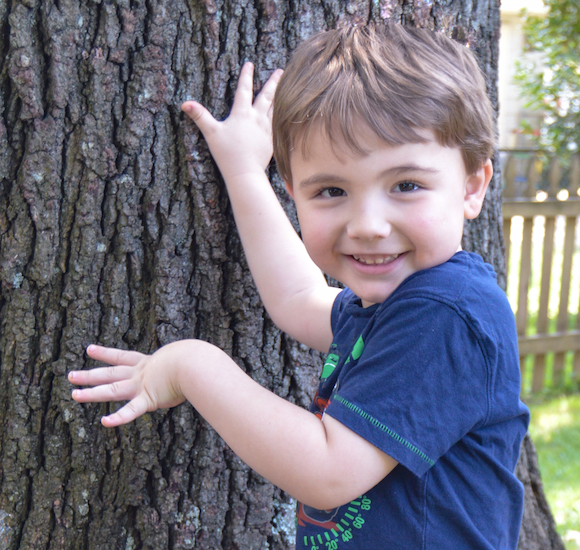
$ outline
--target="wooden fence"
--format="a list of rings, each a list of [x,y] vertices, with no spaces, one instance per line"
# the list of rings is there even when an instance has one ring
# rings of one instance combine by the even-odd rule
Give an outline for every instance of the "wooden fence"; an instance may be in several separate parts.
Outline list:
[[[504,234],[508,264],[508,288],[515,288],[511,300],[515,311],[519,342],[522,379],[529,382],[531,369],[531,391],[540,391],[546,386],[576,385],[580,380],[580,314],[573,313],[579,311],[580,266],[580,155],[565,164],[558,158],[547,159],[537,152],[512,151],[502,153],[504,189],[503,212]],[[546,377],[551,371],[551,379]]]

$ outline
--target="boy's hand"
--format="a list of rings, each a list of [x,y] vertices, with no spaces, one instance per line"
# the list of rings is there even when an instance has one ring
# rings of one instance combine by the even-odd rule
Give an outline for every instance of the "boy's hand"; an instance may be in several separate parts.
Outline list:
[[[321,509],[329,509],[345,503],[368,490],[388,474],[398,464],[393,459],[330,416],[321,421],[313,414],[287,401],[261,386],[251,378],[224,352],[211,344],[198,340],[182,340],[162,347],[151,356],[93,345],[87,349],[89,356],[112,366],[92,370],[70,372],[69,379],[72,383],[94,387],[73,390],[73,398],[78,402],[129,401],[120,410],[102,419],[104,427],[115,427],[129,422],[148,411],[175,406],[187,399],[211,425],[242,460],[259,473],[305,504]],[[295,460],[298,447],[304,451],[300,460]]]
[[[93,345],[87,347],[87,354],[92,358],[112,366],[97,368],[91,370],[70,372],[68,378],[71,383],[84,386],[94,386],[87,389],[75,389],[72,393],[72,398],[79,402],[130,401],[116,412],[102,418],[102,424],[107,427],[113,427],[128,423],[147,412],[151,412],[161,408],[171,408],[186,400],[176,383],[177,374],[172,366],[170,345],[162,348],[151,356],[132,351],[126,351]]]
[[[266,309],[278,327],[299,341],[326,353],[333,339],[330,323],[331,311],[338,289],[329,287],[319,268],[313,262],[279,202],[265,171],[272,155],[273,146],[271,121],[273,100],[282,71],[276,70],[253,102],[253,65],[247,62],[241,71],[231,113],[226,120],[219,122],[199,103],[187,100],[181,108],[197,125],[204,135],[225,182],[237,227],[251,272]]]
[[[272,156],[272,131],[271,126],[272,104],[276,87],[283,70],[274,71],[253,103],[253,63],[246,63],[241,70],[233,106],[230,114],[226,120],[219,122],[199,103],[192,101],[183,102],[182,109],[197,125],[202,132],[225,180],[231,181],[237,177],[258,172],[264,172]]]

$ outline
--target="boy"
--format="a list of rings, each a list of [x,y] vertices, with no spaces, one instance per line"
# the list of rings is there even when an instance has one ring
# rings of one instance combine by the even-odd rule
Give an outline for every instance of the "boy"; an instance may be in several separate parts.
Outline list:
[[[199,104],[187,101],[182,108],[200,127],[225,180],[249,265],[267,310],[280,328],[314,349],[329,352],[310,413],[283,400],[251,380],[222,351],[203,341],[182,341],[165,346],[150,356],[89,345],[89,356],[114,366],[69,374],[71,382],[95,388],[72,391],[77,402],[126,400],[130,403],[101,420],[108,428],[128,422],[142,414],[189,400],[246,463],[299,500],[296,548],[411,549],[516,549],[523,504],[523,489],[513,474],[529,415],[519,398],[519,365],[513,316],[493,272],[478,256],[461,251],[463,220],[478,216],[492,173],[490,158],[494,144],[493,118],[482,77],[470,51],[439,34],[392,25],[341,29],[314,36],[298,49],[283,76],[277,70],[252,104],[252,66],[243,67],[231,115],[219,123]],[[270,109],[278,81],[273,110],[274,156],[298,211],[302,242],[286,218],[264,174],[271,156]],[[347,286],[343,292],[328,286],[320,270]]]

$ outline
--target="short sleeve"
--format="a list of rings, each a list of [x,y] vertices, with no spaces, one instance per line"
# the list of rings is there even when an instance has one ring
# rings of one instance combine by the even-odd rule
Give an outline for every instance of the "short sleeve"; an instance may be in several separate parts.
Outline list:
[[[378,313],[361,335],[362,345],[346,361],[337,380],[326,412],[382,450],[418,476],[422,476],[437,460],[470,431],[484,423],[488,412],[488,368],[485,349],[465,318],[450,304],[434,299],[419,296],[395,301]]]

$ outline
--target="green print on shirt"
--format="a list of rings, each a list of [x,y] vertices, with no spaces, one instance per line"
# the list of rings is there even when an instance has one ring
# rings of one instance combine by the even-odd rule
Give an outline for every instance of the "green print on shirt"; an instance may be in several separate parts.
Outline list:
[[[339,358],[338,354],[330,353],[327,357],[323,367],[320,379],[322,381],[326,380],[332,373],[338,364]]]
[[[352,360],[350,359],[355,360],[359,359],[363,352],[364,348],[364,342],[361,334],[355,343],[352,350],[350,355],[345,362],[345,365],[349,363]]]
[[[357,530],[362,529],[365,523],[364,513],[370,510],[371,506],[371,500],[365,496],[361,496],[344,507],[344,512],[341,508],[341,517],[337,519],[335,528],[326,530],[321,534],[306,536],[303,537],[303,543],[305,548],[309,550],[337,550],[341,548],[356,548]]]
[[[358,339],[353,347],[351,354],[352,359],[355,360],[359,359],[363,352],[364,348],[364,342],[361,334],[361,336]]]

